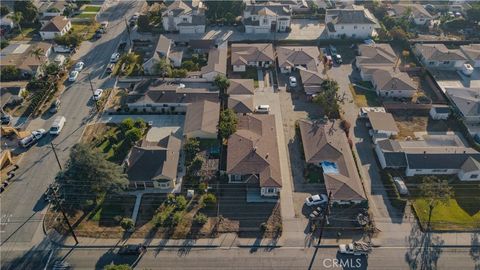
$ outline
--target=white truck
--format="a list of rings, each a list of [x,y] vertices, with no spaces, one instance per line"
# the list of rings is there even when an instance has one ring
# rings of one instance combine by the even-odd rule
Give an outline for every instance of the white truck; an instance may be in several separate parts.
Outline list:
[[[361,241],[354,241],[354,242],[347,244],[340,244],[339,247],[339,253],[344,254],[349,254],[357,256],[365,255],[368,256],[368,255],[372,250],[371,244]]]

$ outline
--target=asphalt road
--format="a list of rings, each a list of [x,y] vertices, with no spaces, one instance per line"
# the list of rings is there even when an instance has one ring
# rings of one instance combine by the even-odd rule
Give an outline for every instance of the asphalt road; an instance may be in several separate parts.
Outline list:
[[[134,256],[116,255],[117,250],[99,249],[63,249],[53,251],[49,250],[39,251],[29,259],[21,262],[22,269],[33,269],[34,265],[38,269],[49,269],[56,260],[62,260],[72,266],[73,269],[100,269],[109,264],[128,264],[137,269],[261,269],[309,269],[310,265],[312,269],[478,269],[480,261],[475,262],[470,255],[470,249],[443,249],[436,252],[439,256],[424,257],[421,253],[417,255],[414,249],[404,248],[377,248],[367,257],[361,256],[339,255],[336,248],[319,248],[315,256],[315,249],[286,248],[270,250],[260,248],[256,250],[245,248],[217,249],[182,249],[172,248],[157,250],[151,248],[141,256]],[[14,269],[9,267],[10,261],[4,260],[2,269]]]
[[[1,232],[1,254],[3,258],[18,245],[26,245],[32,241],[36,232],[41,230],[42,212],[47,206],[42,198],[42,194],[53,180],[59,169],[49,144],[54,143],[60,160],[63,164],[67,161],[70,149],[79,140],[85,125],[94,115],[95,110],[91,98],[91,91],[87,73],[91,73],[92,84],[94,88],[104,88],[113,87],[116,79],[104,76],[105,68],[109,61],[111,55],[116,49],[121,40],[128,40],[123,16],[131,17],[137,11],[143,2],[139,1],[114,1],[105,7],[105,13],[101,15],[101,21],[109,20],[108,32],[100,39],[93,42],[85,41],[72,59],[84,61],[85,67],[75,83],[66,84],[66,88],[61,97],[62,104],[57,115],[64,115],[67,120],[62,133],[55,137],[48,135],[26,153],[20,162],[20,167],[17,172],[13,182],[6,192],[2,194],[1,201],[2,205],[1,210],[2,221]],[[42,117],[30,121],[28,129],[44,128],[48,130],[55,117]]]

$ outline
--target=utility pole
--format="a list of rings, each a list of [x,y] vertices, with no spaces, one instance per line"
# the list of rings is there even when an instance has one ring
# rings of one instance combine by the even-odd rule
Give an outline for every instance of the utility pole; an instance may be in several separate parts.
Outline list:
[[[53,151],[55,157],[60,170],[61,171],[63,170],[57,154],[56,149],[53,143],[54,142],[49,143],[51,144],[51,147]]]
[[[129,40],[129,49],[132,45],[131,34],[130,27],[127,21],[126,17],[124,17],[124,19],[125,23],[128,36]]]
[[[92,96],[93,98],[95,94],[91,80],[91,75],[92,74],[88,73],[88,78],[90,86],[90,87],[92,94]],[[96,100],[94,100],[95,106],[98,113],[99,111],[98,104]]]
[[[69,221],[64,209],[61,201],[58,196],[58,188],[56,187],[51,187],[52,194],[54,203],[60,210],[66,223],[67,223],[69,230],[73,237],[77,245],[79,243],[72,226]]]
[[[327,205],[326,207],[324,216],[322,220],[321,227],[320,235],[319,236],[316,247],[315,246],[315,251],[313,255],[308,269],[311,270],[317,253],[320,245],[324,229],[326,221],[327,223],[328,221],[328,217],[330,214],[330,205],[332,192],[330,191],[328,196]]]

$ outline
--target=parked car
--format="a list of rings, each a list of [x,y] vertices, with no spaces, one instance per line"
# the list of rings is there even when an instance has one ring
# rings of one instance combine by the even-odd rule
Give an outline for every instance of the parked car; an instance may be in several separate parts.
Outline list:
[[[402,179],[403,178],[397,177],[393,177],[394,182],[400,195],[408,195],[408,193],[409,193],[406,185]]]
[[[58,45],[53,47],[53,51],[57,53],[70,53],[74,50],[71,47]]]
[[[68,81],[73,82],[75,82],[78,77],[79,73],[79,72],[75,70],[71,72],[68,78]]]
[[[35,143],[40,139],[41,139],[46,132],[44,129],[40,129],[33,131],[30,135],[24,138],[19,142],[20,146],[24,147],[25,148],[29,147]]]
[[[137,11],[131,18],[130,20],[136,20],[134,21],[138,20],[139,16],[139,14]]]
[[[0,120],[2,125],[7,125],[11,122],[11,118],[10,115],[6,114],[1,113],[3,114],[0,116]]]
[[[114,69],[115,65],[114,63],[110,63],[107,65],[106,72],[108,73],[112,73]]]
[[[94,36],[92,37],[95,39],[100,39],[102,36],[103,31],[99,29],[99,30],[96,31]]]
[[[96,89],[94,92],[93,96],[93,100],[98,101],[102,95],[103,93],[103,89]]]
[[[348,244],[341,244],[340,243],[338,252],[342,254],[349,254],[357,256],[365,255],[368,256],[368,255],[372,250],[371,244],[360,241],[356,241]]]
[[[130,245],[125,245],[120,248],[118,252],[119,255],[138,255],[146,251],[146,246],[141,244],[133,245],[135,244],[128,244]]]
[[[60,133],[64,126],[66,121],[66,118],[63,116],[57,116],[54,121],[50,129],[49,133],[53,135],[57,135]]]
[[[116,52],[114,53],[113,53],[110,59],[111,64],[112,63],[116,63],[119,59],[120,57],[120,53]]]
[[[327,195],[323,194],[318,195],[318,194],[306,198],[305,203],[308,206],[320,205],[325,204],[328,202],[328,198]]]
[[[108,26],[108,22],[106,21],[102,21],[104,22],[101,22],[100,28],[104,30],[105,31]]]
[[[340,64],[344,63],[343,62],[342,58],[340,54],[333,54],[333,61],[334,59],[335,63]]]
[[[297,81],[296,77],[292,76],[290,76],[289,79],[289,83],[290,87],[296,87],[297,85]]]
[[[58,112],[59,106],[60,108],[61,101],[58,99],[56,99],[51,105],[50,110],[49,108],[49,112],[53,114],[57,112]]]
[[[80,72],[82,69],[83,71],[84,66],[84,62],[80,61],[81,62],[77,62],[74,67],[74,70]]]
[[[260,113],[268,114],[270,110],[270,106],[268,105],[259,105],[255,110],[255,112]]]
[[[135,27],[136,23],[136,20],[130,20],[129,23],[129,27],[133,27],[131,28]]]

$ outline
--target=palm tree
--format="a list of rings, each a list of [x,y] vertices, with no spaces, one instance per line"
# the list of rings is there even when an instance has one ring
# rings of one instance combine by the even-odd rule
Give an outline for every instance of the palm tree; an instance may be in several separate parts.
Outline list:
[[[12,20],[17,26],[19,28],[20,34],[22,31],[20,23],[23,20],[23,16],[21,12],[16,12],[12,14],[7,17]]]
[[[45,55],[45,52],[43,48],[37,48],[32,51],[31,50],[30,56],[34,56],[36,59],[41,60],[41,57]]]

